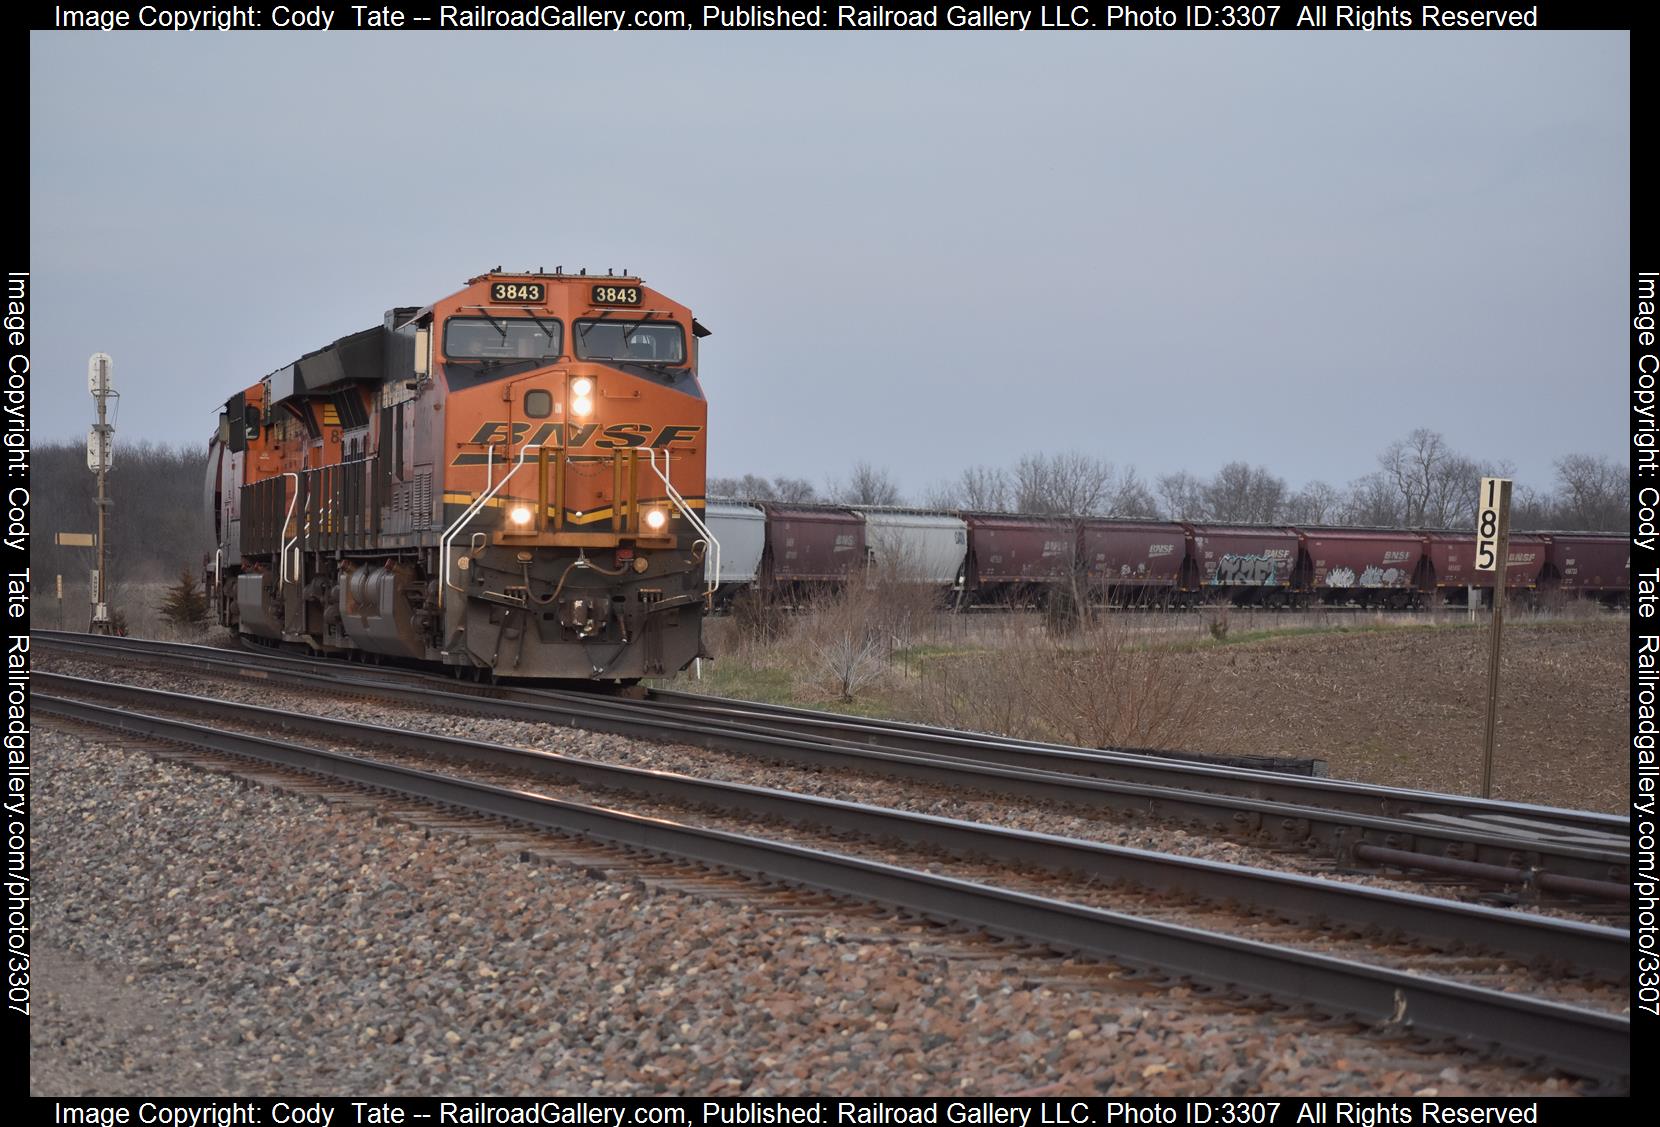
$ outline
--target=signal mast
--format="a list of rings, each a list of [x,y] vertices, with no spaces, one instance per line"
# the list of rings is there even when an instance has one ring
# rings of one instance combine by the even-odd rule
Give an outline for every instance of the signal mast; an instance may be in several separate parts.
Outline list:
[[[112,463],[114,426],[107,419],[108,399],[120,397],[113,387],[113,359],[107,354],[101,352],[91,355],[88,367],[89,389],[97,404],[97,422],[89,430],[87,442],[87,465],[97,478],[97,567],[91,576],[90,599],[93,608],[89,633],[110,635],[115,631],[108,612],[107,589],[107,552],[106,543],[107,515],[112,502],[108,495],[106,478]]]

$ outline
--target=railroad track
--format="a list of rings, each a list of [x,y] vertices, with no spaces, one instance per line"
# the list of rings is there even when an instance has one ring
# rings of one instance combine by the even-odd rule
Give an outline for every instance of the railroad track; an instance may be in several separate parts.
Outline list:
[[[1268,840],[1279,846],[1319,850],[1347,866],[1407,869],[1606,902],[1629,901],[1629,820],[1619,816],[1153,759],[1131,754],[1070,748],[665,692],[642,702],[577,692],[502,686],[459,685],[431,674],[258,652],[43,632],[35,638],[53,648],[104,658],[117,656],[205,674],[262,679],[403,704],[690,744],[809,766],[850,768],[937,784],[1200,825]]]
[[[511,821],[915,912],[931,919],[1179,976],[1203,987],[1309,1005],[1328,1015],[1508,1053],[1619,1087],[1629,1084],[1629,1019],[1625,1016],[1081,904],[985,881],[940,874],[810,846],[640,814],[232,730],[229,723],[297,728],[327,743],[376,743],[676,800],[834,826],[846,833],[923,839],[951,851],[994,854],[1024,864],[1087,872],[1101,879],[1162,882],[1206,898],[1267,902],[1282,914],[1410,923],[1423,933],[1512,948],[1618,975],[1630,937],[1610,929],[1352,886],[1317,887],[1327,882],[765,790],[430,735],[50,674],[37,674],[33,705],[41,713],[149,739],[283,767],[472,815]],[[139,705],[195,713],[207,724],[137,711]]]

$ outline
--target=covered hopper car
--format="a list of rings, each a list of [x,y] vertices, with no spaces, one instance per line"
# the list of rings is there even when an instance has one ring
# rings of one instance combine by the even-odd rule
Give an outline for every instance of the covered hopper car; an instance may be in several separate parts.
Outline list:
[[[1402,608],[1491,599],[1493,573],[1474,570],[1474,532],[1303,526],[1229,525],[1092,518],[1080,521],[1005,513],[956,513],[793,504],[719,502],[711,511],[711,526],[720,543],[744,543],[745,551],[726,555],[717,580],[723,603],[747,590],[791,602],[856,581],[871,582],[871,567],[882,567],[898,578],[934,586],[955,607],[1039,605],[1064,588],[1084,588],[1095,603],[1125,606],[1180,606],[1220,603],[1267,606],[1351,605]],[[1505,577],[1508,591],[1565,593],[1617,603],[1629,595],[1629,544],[1622,538],[1588,532],[1513,533]]]

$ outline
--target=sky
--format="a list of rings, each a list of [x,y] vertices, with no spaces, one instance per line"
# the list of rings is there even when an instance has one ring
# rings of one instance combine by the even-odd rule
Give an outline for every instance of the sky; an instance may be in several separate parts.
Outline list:
[[[121,444],[205,442],[228,395],[399,305],[427,305],[489,267],[627,269],[691,309],[713,332],[699,352],[710,413],[710,473],[800,477],[821,485],[862,460],[887,469],[913,500],[972,464],[1011,465],[1025,454],[1076,451],[1137,468],[1144,478],[1247,460],[1290,480],[1343,484],[1374,469],[1384,446],[1421,425],[1441,432],[1461,454],[1511,464],[1522,483],[1550,487],[1553,461],[1571,452],[1623,457],[1630,220],[1630,39],[1626,33],[1149,34],[1075,33],[373,33],[45,34],[30,39],[30,254],[34,299],[33,440],[82,439],[94,412],[84,372],[93,351],[114,356]]]

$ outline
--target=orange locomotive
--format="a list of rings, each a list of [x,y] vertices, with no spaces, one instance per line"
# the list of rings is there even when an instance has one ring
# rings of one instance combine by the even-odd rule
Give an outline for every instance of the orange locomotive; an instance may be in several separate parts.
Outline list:
[[[697,376],[697,340],[708,334],[687,309],[631,277],[501,272],[498,268],[427,308],[393,308],[379,326],[343,338],[273,373],[229,399],[210,451],[206,494],[219,546],[207,573],[220,622],[251,638],[329,653],[376,655],[442,663],[463,674],[627,682],[684,668],[700,653],[707,556],[719,551],[702,520],[708,412]]]

